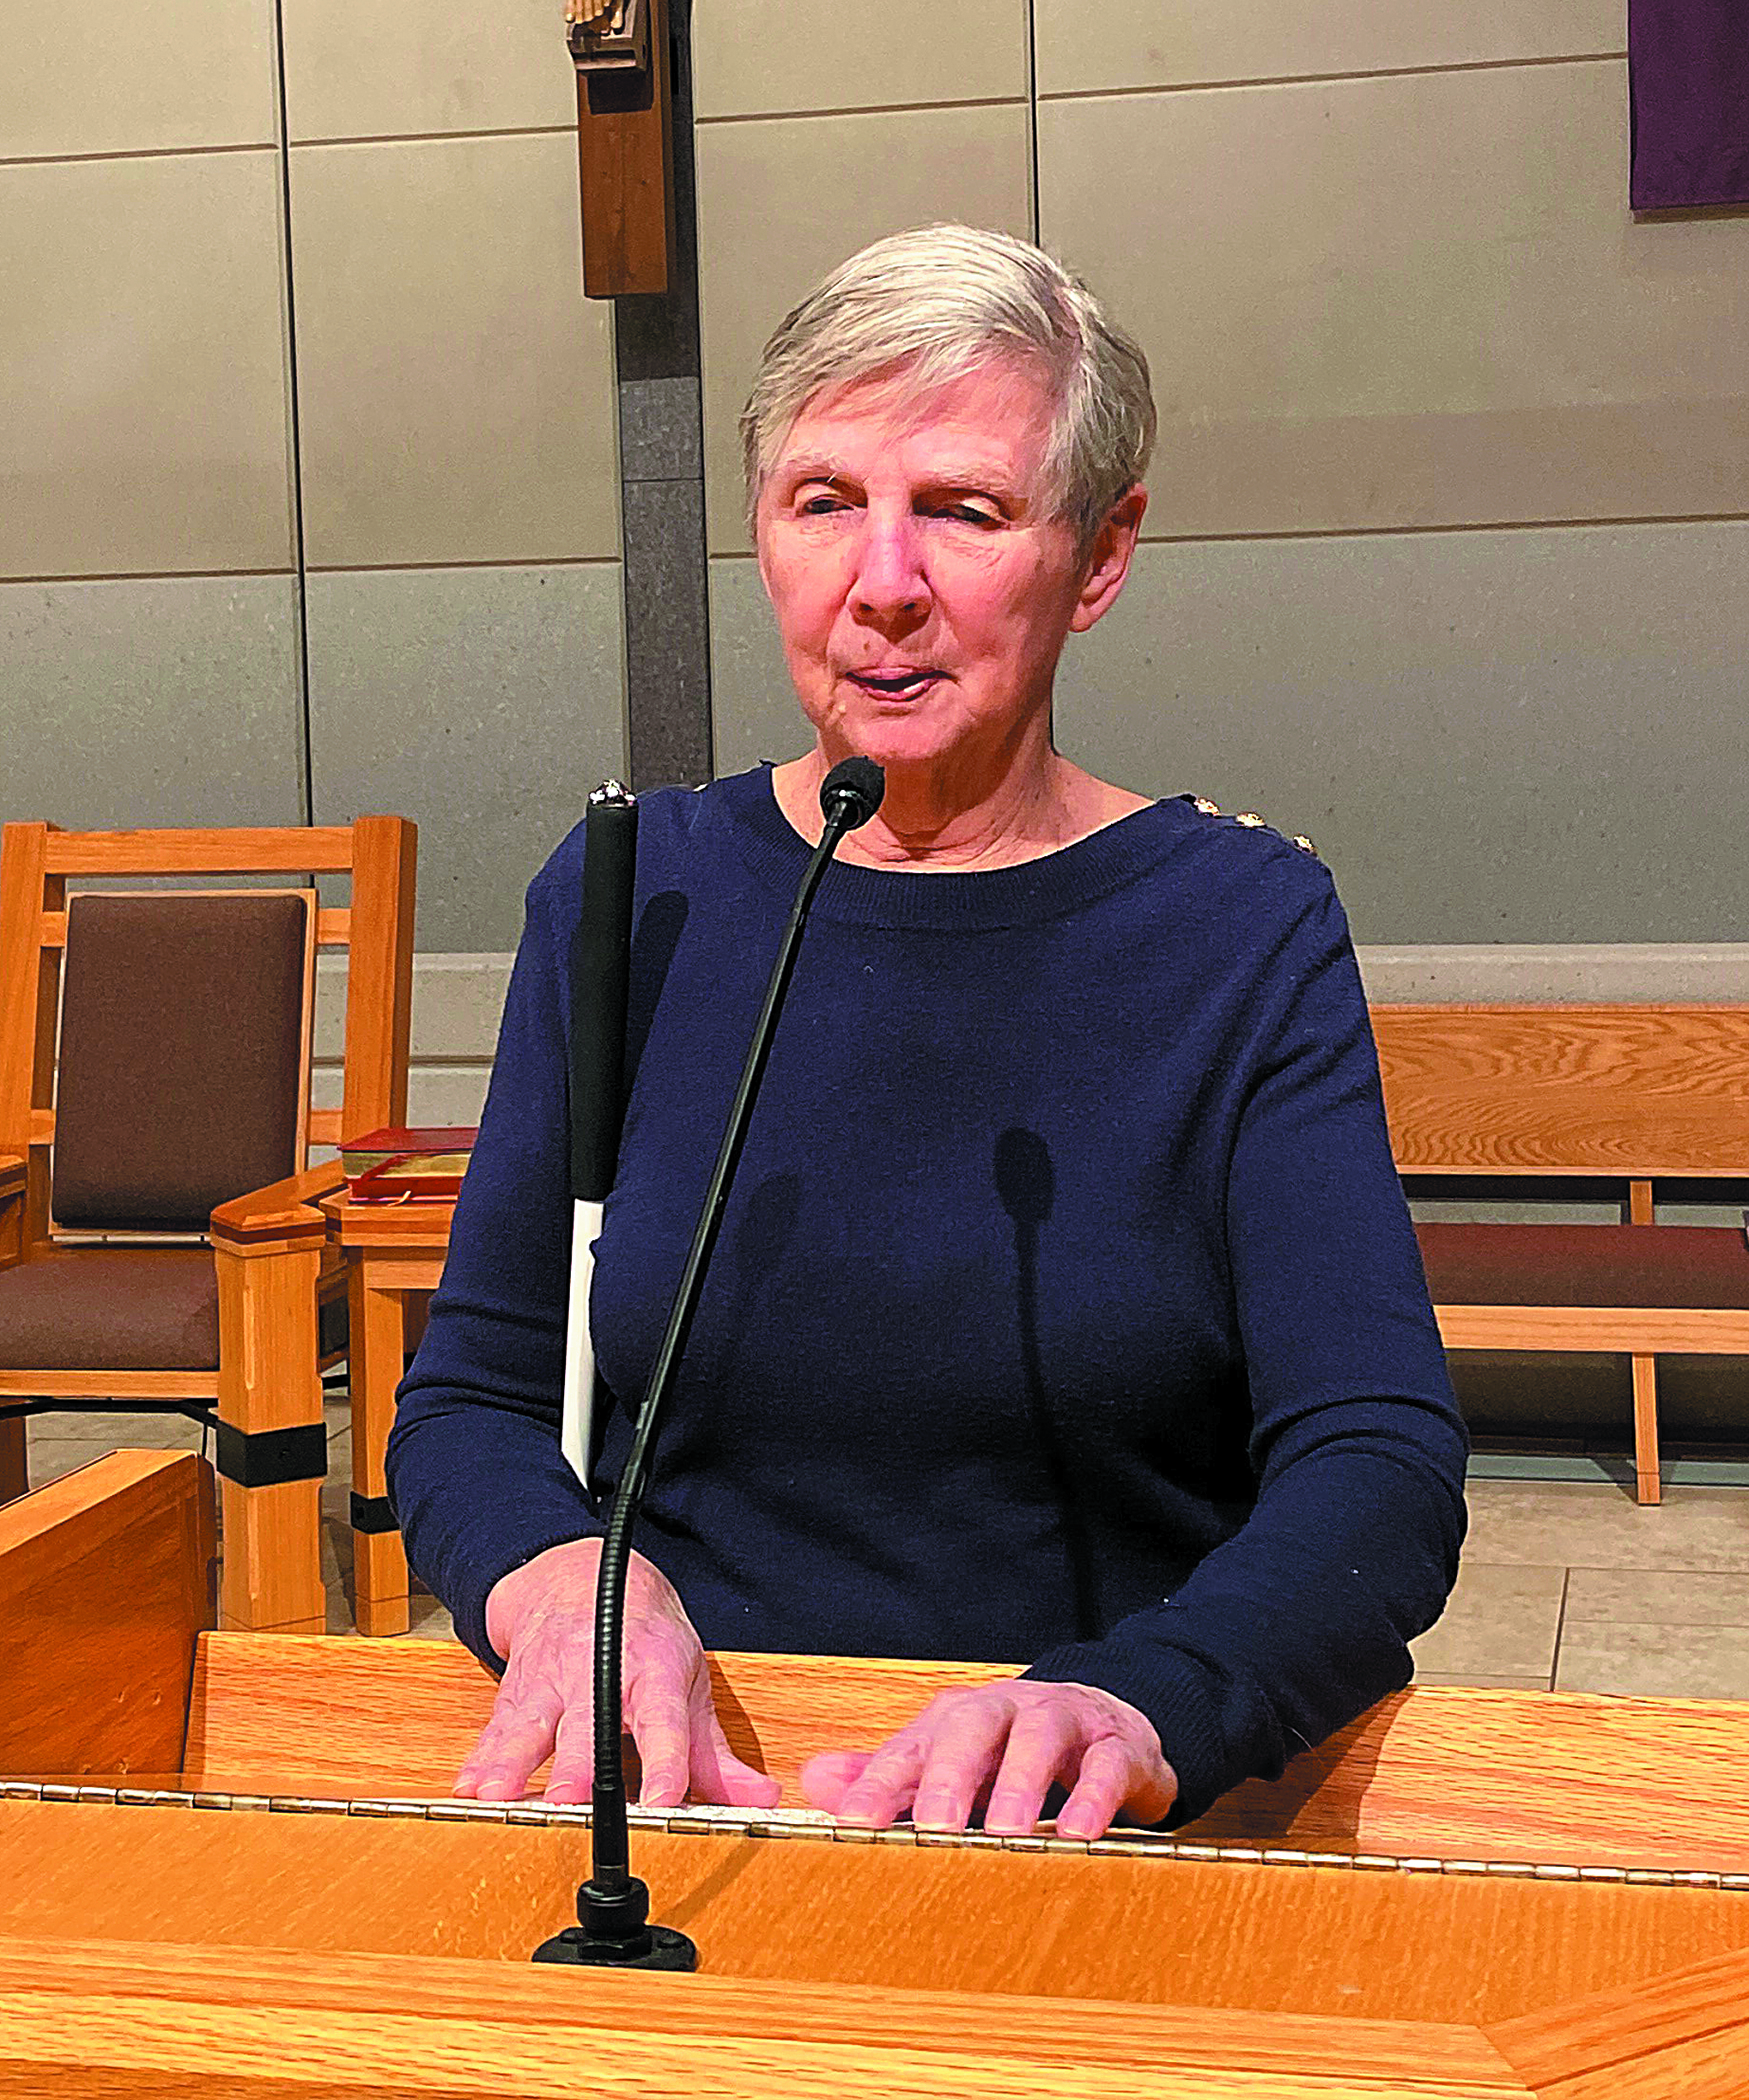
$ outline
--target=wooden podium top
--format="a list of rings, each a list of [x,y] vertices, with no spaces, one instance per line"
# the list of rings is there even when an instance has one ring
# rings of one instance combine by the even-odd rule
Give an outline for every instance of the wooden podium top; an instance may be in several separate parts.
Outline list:
[[[120,1454],[0,1511],[0,1834],[0,2093],[572,2093],[1168,2095],[1725,2095],[1749,2090],[1749,1709],[1732,1704],[1416,1689],[1384,1702],[1274,1783],[1241,1787],[1198,1824],[1168,1837],[1123,1832],[1098,1844],[842,1832],[795,1804],[794,1773],[817,1748],[873,1742],[941,1685],[1004,1674],[992,1666],[745,1655],[712,1659],[732,1745],[786,1783],[775,1811],[686,1810],[634,1818],[634,1858],[660,1919],[700,1945],[699,1976],[584,1976],[529,1967],[532,1946],[567,1922],[587,1859],[585,1809],[454,1802],[449,1781],[492,1702],[492,1679],[457,1646],[206,1632],[211,1478],[192,1455]]]

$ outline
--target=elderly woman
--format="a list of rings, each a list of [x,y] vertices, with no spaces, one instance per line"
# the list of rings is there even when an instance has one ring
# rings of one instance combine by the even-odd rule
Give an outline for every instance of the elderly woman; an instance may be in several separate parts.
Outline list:
[[[701,1658],[708,1647],[1012,1661],[1012,1680],[941,1697],[889,1742],[819,1757],[803,1777],[809,1798],[848,1820],[1020,1832],[1055,1798],[1062,1833],[1193,1818],[1245,1776],[1269,1774],[1410,1677],[1406,1642],[1436,1619],[1457,1569],[1465,1446],[1387,1138],[1367,1017],[1345,921],[1324,868],[1294,843],[1187,798],[1157,801],[1091,776],[1052,747],[1050,695],[1060,651],[1119,598],[1138,535],[1154,420],[1145,361],[1085,288],[1034,247],[959,226],[885,239],[843,264],[772,335],[743,420],[751,518],[764,582],[814,744],[793,762],[642,800],[630,1039],[635,1075],[592,1288],[595,1358],[614,1397],[598,1474],[616,1481],[767,974],[835,761],[864,752],[887,769],[880,814],[848,840],[822,886],[656,1461],[630,1584],[626,1699],[649,1802],[772,1803],[777,1789],[728,1753]],[[401,1394],[389,1472],[411,1559],[503,1686],[457,1791],[512,1798],[551,1752],[550,1801],[588,1794],[591,1608],[603,1513],[567,1468],[558,1441],[568,1237],[565,1052],[582,827],[533,881],[484,1119],[429,1328]]]

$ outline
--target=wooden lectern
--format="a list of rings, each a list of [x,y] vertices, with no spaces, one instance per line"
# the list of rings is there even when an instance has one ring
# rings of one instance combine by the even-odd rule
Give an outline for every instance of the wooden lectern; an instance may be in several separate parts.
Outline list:
[[[587,1810],[454,1802],[448,1781],[492,1701],[492,1680],[457,1646],[210,1632],[211,1476],[193,1455],[129,1453],[106,1459],[0,1511],[0,1827],[0,2094],[337,2100],[342,2096],[724,2095],[736,2100],[994,2096],[1519,2100],[1705,2100],[1749,2092],[1749,1705],[1427,1689],[1390,1698],[1274,1784],[1247,1784],[1185,1832],[1084,1843],[841,1831],[803,1809],[646,1814],[633,1843],[657,1916],[699,1942],[698,1976],[552,1971],[528,1963],[534,1945],[571,1919]],[[712,1662],[733,1747],[786,1781],[817,1747],[871,1743],[942,1685],[1002,1674],[985,1667],[731,1654]]]

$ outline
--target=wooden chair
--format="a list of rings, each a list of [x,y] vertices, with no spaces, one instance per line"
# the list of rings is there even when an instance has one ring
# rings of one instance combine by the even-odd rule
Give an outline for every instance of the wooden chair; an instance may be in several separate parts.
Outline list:
[[[345,1299],[345,1274],[315,1202],[343,1183],[338,1162],[310,1168],[308,1148],[406,1117],[416,832],[404,818],[372,815],[345,827],[75,833],[43,823],[9,823],[0,832],[0,1503],[26,1489],[25,1416],[41,1411],[133,1405],[215,1421],[224,1536],[220,1623],[243,1629],[323,1630],[326,1604],[320,1559],[320,1490],[327,1470],[319,1312]],[[341,1108],[310,1105],[315,952],[320,946],[349,952]],[[297,888],[229,890],[174,881],[245,874],[295,875]],[[350,875],[350,905],[321,908],[314,875]],[[150,890],[108,891],[90,884],[153,877]]]
[[[1374,1006],[1372,1012],[1395,1162],[1412,1189],[1418,1176],[1455,1188],[1522,1181],[1522,1194],[1552,1180],[1603,1181],[1626,1196],[1620,1224],[1423,1223],[1417,1229],[1437,1317],[1447,1349],[1621,1353],[1632,1360],[1636,1498],[1647,1505],[1661,1500],[1655,1366],[1658,1354],[1749,1354],[1749,1245],[1737,1227],[1656,1224],[1654,1184],[1749,1181],[1749,1005],[1698,1005]]]

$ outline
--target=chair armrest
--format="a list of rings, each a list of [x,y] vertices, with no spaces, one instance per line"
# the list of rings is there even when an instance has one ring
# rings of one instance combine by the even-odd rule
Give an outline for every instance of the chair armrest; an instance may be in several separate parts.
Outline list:
[[[210,1235],[214,1244],[241,1248],[264,1241],[322,1240],[327,1233],[327,1220],[314,1206],[321,1197],[335,1193],[344,1185],[344,1171],[338,1160],[313,1168],[221,1205],[211,1214]]]
[[[11,1266],[23,1258],[23,1201],[27,1186],[28,1168],[24,1159],[8,1155],[0,1157],[0,1268]]]

